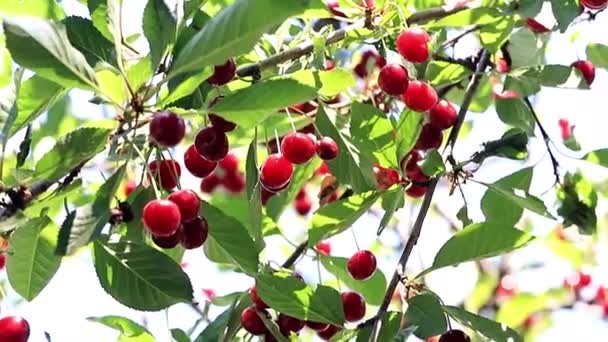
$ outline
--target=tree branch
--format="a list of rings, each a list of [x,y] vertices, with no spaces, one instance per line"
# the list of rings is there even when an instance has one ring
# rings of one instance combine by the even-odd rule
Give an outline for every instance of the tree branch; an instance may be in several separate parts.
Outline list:
[[[560,184],[559,164],[556,158],[551,149],[549,144],[551,140],[547,132],[546,131],[533,107],[533,106],[528,97],[524,97],[524,101],[530,110],[532,114],[535,121],[539,128],[548,152],[550,156],[552,164],[553,170],[556,180],[556,184]]]
[[[412,251],[419,238],[423,224],[431,204],[433,195],[439,179],[435,178],[430,183],[417,217],[405,246],[402,253],[398,264],[385,294],[384,299],[376,315],[373,319],[373,326],[369,341],[378,341],[378,326],[383,317],[386,313],[396,287],[405,272],[406,266]],[[479,86],[480,81],[489,61],[489,54],[487,50],[483,50],[477,64],[476,72],[472,77],[466,91],[464,99],[459,111],[457,121],[452,130],[448,140],[448,144],[452,150],[467,113],[468,109]]]

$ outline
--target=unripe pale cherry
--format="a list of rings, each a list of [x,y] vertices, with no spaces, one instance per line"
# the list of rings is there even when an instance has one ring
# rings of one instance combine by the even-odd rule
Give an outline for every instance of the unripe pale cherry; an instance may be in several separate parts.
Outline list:
[[[353,278],[359,280],[363,280],[367,279],[373,275],[376,269],[376,259],[373,253],[367,250],[363,250],[356,253],[348,260],[347,265],[347,269]]]
[[[428,84],[428,83],[416,80],[409,83],[409,84],[405,92],[402,96],[402,100],[403,100],[407,107],[414,111],[419,112],[425,112],[431,109],[438,102],[438,97],[436,92],[433,87]]]
[[[8,316],[0,319],[0,342],[27,342],[30,334],[30,328],[28,322],[24,319],[20,317],[14,316]]]
[[[184,222],[192,220],[198,216],[200,207],[200,200],[198,196],[194,191],[186,189],[182,189],[174,192],[169,195],[167,199],[175,203],[178,207],[180,211],[181,219]]]
[[[355,322],[360,320],[364,318],[366,310],[366,305],[364,300],[358,293],[352,292],[345,292],[341,294],[341,298],[343,306],[345,319],[350,322]]]
[[[228,152],[228,139],[225,132],[212,127],[208,127],[199,131],[195,139],[194,145],[198,153],[204,158],[210,161],[218,161],[224,158]]]
[[[194,145],[192,145],[184,152],[184,164],[187,170],[194,176],[199,178],[203,178],[207,176],[213,172],[216,168],[217,162],[213,162],[206,159],[201,156],[196,149]]]
[[[267,329],[259,315],[261,314],[267,317],[271,317],[266,310],[256,310],[255,306],[251,306],[242,311],[240,318],[241,324],[245,330],[254,335],[261,335],[265,333]]]
[[[452,127],[456,123],[458,115],[457,111],[451,103],[445,100],[441,100],[430,110],[429,115],[430,120],[430,124],[438,128],[443,130]]]
[[[421,63],[425,61],[429,58],[429,47],[428,45],[430,38],[426,31],[420,28],[410,28],[400,33],[395,41],[397,49],[401,55],[407,60],[414,63]]]
[[[178,144],[183,138],[185,134],[185,123],[182,117],[170,112],[159,112],[154,114],[150,122],[149,129],[150,136],[157,145],[165,147],[172,147]]]
[[[262,185],[267,189],[271,191],[280,191],[284,186],[290,182],[293,172],[293,165],[283,156],[279,154],[271,154],[266,160],[262,166],[260,172],[260,180]]]
[[[325,136],[317,141],[316,146],[316,151],[318,156],[323,160],[332,160],[337,158],[339,152],[339,148],[336,142],[330,137]]]
[[[163,237],[171,236],[179,229],[181,221],[181,215],[179,207],[174,203],[168,200],[152,200],[145,205],[143,209],[142,217],[144,225],[152,235]]]
[[[186,249],[194,249],[199,247],[203,245],[207,238],[208,234],[208,225],[206,219],[200,216],[188,221],[182,222],[182,232],[181,245]]]
[[[233,58],[229,58],[224,64],[215,66],[213,75],[208,79],[208,83],[216,86],[220,86],[225,84],[231,81],[234,77],[236,73],[236,64]]]
[[[284,157],[293,164],[304,164],[310,161],[314,156],[316,151],[315,140],[309,135],[304,133],[294,132],[286,135],[281,142],[281,151]]]
[[[453,329],[441,335],[439,339],[439,342],[469,342],[471,341],[469,336],[461,330]]]
[[[593,82],[595,78],[595,68],[594,64],[589,61],[584,60],[580,60],[573,63],[572,62],[572,67],[576,68],[582,75],[588,85],[590,86]]]
[[[181,175],[181,169],[180,165],[176,161],[171,159],[154,161],[149,164],[148,168],[151,175],[154,179],[154,181],[159,182],[161,187],[166,190],[171,190],[176,187],[178,182]]]
[[[378,79],[378,84],[381,89],[387,94],[395,96],[399,96],[404,93],[407,88],[409,81],[408,79],[409,75],[406,68],[401,65],[397,64],[388,64],[382,68],[379,74]]]

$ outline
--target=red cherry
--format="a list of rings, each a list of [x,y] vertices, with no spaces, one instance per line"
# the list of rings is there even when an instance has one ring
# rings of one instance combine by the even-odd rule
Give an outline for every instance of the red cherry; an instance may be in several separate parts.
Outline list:
[[[213,173],[206,177],[202,179],[200,187],[201,191],[201,192],[208,193],[212,193],[219,184],[220,184],[221,180],[218,175],[217,175]]]
[[[296,333],[304,328],[305,322],[296,318],[280,313],[278,317],[277,322],[280,330],[285,336],[289,336],[292,332]]]
[[[339,148],[336,142],[330,137],[325,136],[317,141],[316,146],[316,151],[318,156],[322,159],[327,161],[337,158],[339,152]]]
[[[295,200],[303,199],[308,197],[308,194],[305,188],[301,188],[296,196]]]
[[[255,286],[251,288],[249,292],[251,299],[254,305],[259,309],[264,309],[268,308],[268,306],[258,295],[256,287]]]
[[[315,245],[315,249],[321,254],[326,255],[330,255],[331,253],[331,246],[329,242],[320,242]]]
[[[419,198],[425,195],[425,194],[427,190],[427,186],[421,185],[412,184],[406,191],[406,194],[414,198]]]
[[[209,175],[216,167],[217,163],[209,161],[201,156],[196,149],[194,145],[191,145],[184,154],[184,164],[187,170],[194,176],[199,178],[203,178]]]
[[[236,173],[227,173],[222,180],[222,184],[229,192],[234,194],[238,194],[244,191],[246,186],[246,182],[245,178],[243,174],[238,172]]]
[[[364,300],[358,293],[352,292],[345,292],[341,294],[342,303],[344,310],[345,319],[350,322],[355,322],[361,320],[365,315],[366,309],[366,305]]]
[[[276,191],[282,188],[290,182],[293,172],[293,164],[280,154],[271,154],[266,160],[262,166],[260,172],[260,181],[265,188],[271,191]]]
[[[447,332],[441,335],[439,339],[439,342],[471,342],[470,338],[467,334],[460,330],[454,329],[455,330],[450,330]]]
[[[208,226],[207,222],[205,218],[199,216],[192,220],[182,223],[183,231],[181,242],[182,246],[186,249],[194,249],[199,247],[203,245],[207,238],[208,234]]]
[[[400,54],[407,60],[414,63],[421,63],[425,61],[429,58],[429,49],[428,45],[430,38],[426,31],[419,28],[411,28],[400,33],[396,40],[396,47]]]
[[[179,244],[182,238],[182,230],[178,229],[174,234],[166,237],[152,235],[152,239],[155,244],[159,247],[165,249],[169,249],[173,248]]]
[[[198,196],[194,191],[185,189],[174,192],[169,195],[167,199],[175,203],[179,207],[182,221],[189,221],[197,217],[199,212],[200,206],[200,200]]]
[[[559,119],[558,123],[560,127],[561,135],[561,136],[563,140],[567,140],[570,136],[572,133],[572,128],[568,120],[561,118],[563,119]]]
[[[378,79],[378,83],[380,88],[387,94],[395,96],[399,96],[405,92],[407,88],[409,82],[408,78],[409,76],[407,70],[402,65],[396,64],[388,64],[382,68],[379,74]]]
[[[319,167],[315,172],[315,175],[320,176],[331,173],[327,164],[324,160]]]
[[[418,164],[414,164],[414,165],[410,167],[408,162],[408,167],[406,171],[406,175],[411,181],[420,183],[425,182],[429,180],[429,177],[425,175],[421,168]]]
[[[507,73],[510,71],[510,67],[507,61],[503,58],[497,58],[496,63],[496,70],[501,73]]]
[[[343,329],[339,327],[332,325],[328,325],[324,330],[320,331],[317,332],[317,335],[322,339],[327,341],[331,339],[337,333]]]
[[[406,172],[410,169],[416,167],[418,162],[423,159],[422,158],[420,152],[416,150],[412,150],[409,154],[400,161],[400,166],[402,170],[402,171]]]
[[[326,71],[328,71],[332,70],[336,68],[336,64],[333,60],[329,59],[326,59],[324,65]]]
[[[149,165],[149,170],[151,174],[155,181],[159,182],[162,188],[166,190],[170,190],[176,187],[178,182],[181,175],[181,167],[175,160],[169,159],[167,160],[152,161]]]
[[[400,179],[400,175],[397,171],[393,169],[385,168],[379,165],[374,165],[372,169],[377,185],[377,189],[381,191],[385,191],[395,184],[399,183]]]
[[[346,18],[347,16],[341,11],[340,6],[337,0],[333,0],[329,2],[328,2],[327,6],[330,12],[336,16]]]
[[[195,142],[194,145],[198,153],[204,158],[210,161],[218,161],[224,158],[228,152],[228,139],[226,135],[223,131],[210,127],[200,130],[195,138]]]
[[[606,8],[608,5],[608,1],[606,0],[581,0],[580,3],[585,7],[592,10],[600,10]]]
[[[551,30],[545,26],[534,19],[529,17],[526,20],[526,26],[531,30],[536,33],[543,33],[550,32]]]
[[[181,216],[179,207],[175,203],[168,200],[153,200],[144,205],[142,217],[144,225],[152,235],[164,237],[173,235],[179,228],[181,220]]]
[[[231,152],[230,152],[218,163],[219,167],[223,169],[227,173],[235,173],[238,171],[239,163],[239,159],[237,155]]]
[[[403,100],[407,107],[414,111],[419,112],[425,112],[429,110],[435,106],[438,100],[438,97],[436,92],[428,83],[416,80],[409,83],[409,84],[405,92],[402,96],[402,100]]]
[[[375,6],[375,0],[360,0],[361,6],[362,6],[368,9],[373,9]]]
[[[445,100],[441,100],[429,111],[430,124],[440,129],[446,129],[452,127],[456,123],[458,115],[457,111],[451,103]]]
[[[296,132],[287,134],[283,139],[281,145],[281,151],[284,157],[293,164],[304,164],[310,161],[313,157],[315,153],[315,141],[307,134]]]
[[[185,123],[182,117],[170,112],[159,112],[154,114],[149,126],[149,132],[152,139],[157,145],[165,147],[172,147],[178,144],[183,138],[185,134]]]
[[[496,289],[496,297],[501,300],[507,299],[513,297],[516,293],[516,291],[514,279],[511,277],[507,275],[501,279]]]
[[[347,267],[348,271],[354,279],[361,280],[365,280],[372,276],[376,269],[376,259],[373,253],[367,250],[363,250],[356,253],[348,260]]]
[[[0,319],[0,342],[27,342],[30,334],[30,328],[28,322],[24,319],[20,317],[14,316],[8,316]]]
[[[267,329],[259,315],[261,314],[267,317],[271,317],[266,310],[256,310],[255,306],[250,306],[241,313],[240,320],[242,325],[244,329],[253,335],[261,335],[266,333]]]
[[[590,86],[593,82],[595,78],[595,68],[594,64],[589,61],[584,60],[580,60],[573,63],[572,62],[572,67],[576,68],[582,75],[588,85]]]
[[[329,326],[328,324],[324,323],[308,321],[305,322],[306,326],[313,330],[320,332],[328,328]]]
[[[298,213],[303,216],[305,216],[311,211],[313,204],[310,198],[309,197],[305,197],[305,198],[295,200],[295,208]]]
[[[4,253],[0,253],[0,270],[4,268],[6,263],[6,255]]]
[[[422,129],[417,142],[415,146],[416,149],[425,150],[432,149],[436,149],[440,147],[443,139],[443,135],[440,129],[436,128],[436,127],[429,124],[425,124]]]
[[[263,187],[261,187],[261,191],[260,193],[262,205],[265,206],[270,198],[275,195],[275,192],[272,192]]]
[[[125,197],[131,196],[129,195],[134,192],[137,186],[137,184],[134,179],[129,179],[124,186],[124,193]]]
[[[230,58],[222,65],[215,66],[214,72],[212,76],[208,79],[208,83],[212,85],[219,86],[223,85],[231,81],[234,77],[236,73],[236,64],[233,58]]]

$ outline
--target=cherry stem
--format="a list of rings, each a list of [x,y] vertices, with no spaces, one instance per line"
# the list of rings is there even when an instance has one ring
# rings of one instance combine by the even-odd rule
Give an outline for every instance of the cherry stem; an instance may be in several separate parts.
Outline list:
[[[361,249],[358,243],[356,236],[354,232],[354,228],[350,228],[352,229],[349,229],[354,240],[357,250],[360,251]]]
[[[290,112],[288,107],[286,107],[285,110],[289,119],[289,121],[291,125],[294,132],[296,132],[297,131],[293,121],[293,119]]]

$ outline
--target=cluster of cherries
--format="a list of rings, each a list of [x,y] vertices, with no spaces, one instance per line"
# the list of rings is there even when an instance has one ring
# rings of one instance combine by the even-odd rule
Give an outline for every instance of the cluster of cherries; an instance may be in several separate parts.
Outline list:
[[[212,194],[220,185],[230,193],[236,194],[241,193],[245,190],[246,182],[245,177],[243,173],[239,171],[239,159],[237,155],[231,152],[229,152],[222,160],[217,163],[217,167],[213,172],[202,179],[200,185],[201,192]]]
[[[27,321],[21,317],[15,316],[8,316],[0,319],[0,342],[27,342],[30,334],[30,329],[29,325]]]

